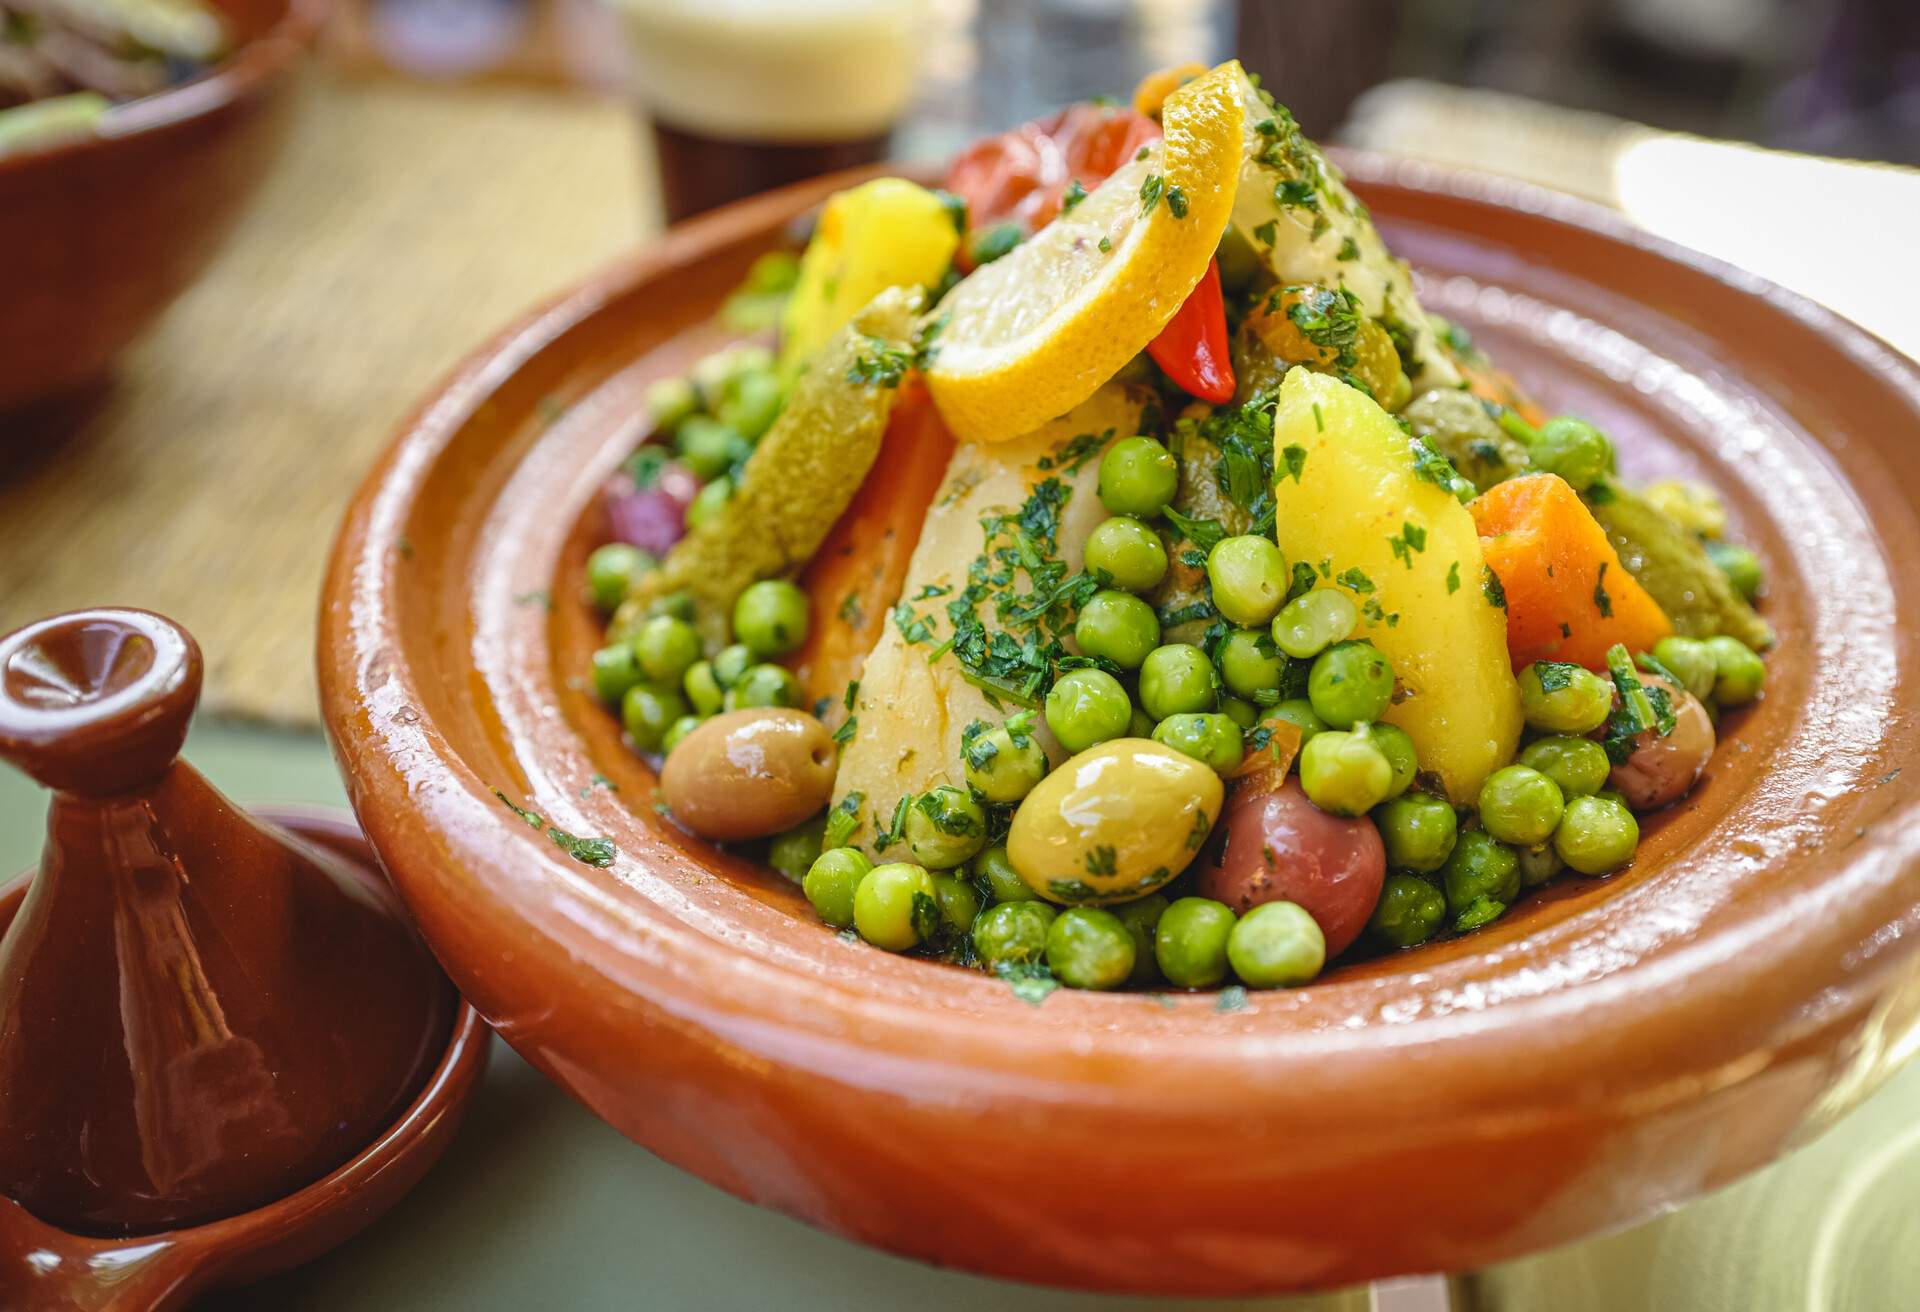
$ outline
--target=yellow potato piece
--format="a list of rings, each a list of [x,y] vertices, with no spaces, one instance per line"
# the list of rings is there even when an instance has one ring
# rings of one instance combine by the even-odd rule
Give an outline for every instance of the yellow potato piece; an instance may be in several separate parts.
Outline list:
[[[1404,695],[1383,717],[1411,736],[1421,769],[1437,772],[1455,803],[1472,801],[1488,773],[1511,761],[1522,727],[1519,693],[1506,645],[1506,614],[1483,591],[1485,569],[1472,516],[1442,485],[1421,476],[1411,440],[1379,405],[1356,389],[1329,376],[1295,367],[1283,380],[1275,419],[1276,539],[1289,562],[1307,562],[1321,574],[1320,585],[1343,588],[1364,611],[1356,637],[1368,638],[1391,660]]]
[[[963,678],[960,662],[950,651],[928,659],[953,634],[945,605],[967,585],[968,570],[986,546],[981,517],[1018,510],[1041,481],[1058,477],[1068,495],[1059,510],[1056,547],[1070,574],[1081,567],[1085,540],[1107,515],[1095,492],[1101,454],[1110,440],[1134,433],[1150,394],[1144,389],[1113,385],[1103,388],[1070,413],[1025,436],[989,445],[961,444],[950,461],[946,478],[929,511],[901,595],[910,600],[930,589],[952,589],[908,606],[931,630],[922,641],[907,643],[897,621],[890,623],[865,661],[853,711],[855,734],[843,749],[834,791],[835,806],[855,791],[863,795],[852,843],[877,856],[875,836],[890,823],[898,801],[942,784],[965,787],[960,736],[974,719],[997,725],[1021,707],[1004,700],[997,710],[984,691]],[[1056,765],[1066,754],[1040,723],[1035,735]],[[991,605],[980,606],[980,617],[992,627]]]
[[[954,215],[936,194],[902,178],[885,177],[834,194],[823,207],[812,239],[801,259],[799,275],[783,315],[780,366],[785,378],[793,378],[862,307],[885,288],[930,286],[942,280],[959,242]]]

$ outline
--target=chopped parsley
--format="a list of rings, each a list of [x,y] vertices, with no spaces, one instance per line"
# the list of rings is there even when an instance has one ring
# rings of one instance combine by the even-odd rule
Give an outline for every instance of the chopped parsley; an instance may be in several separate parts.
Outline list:
[[[1446,580],[1446,590],[1449,596],[1458,591],[1461,585],[1459,570],[1459,563],[1456,559],[1451,565]]]
[[[1619,696],[1619,704],[1606,724],[1603,745],[1612,763],[1620,766],[1632,755],[1640,735],[1651,729],[1663,737],[1672,732],[1677,722],[1667,690],[1657,686],[1649,688],[1640,681],[1633,662],[1624,645],[1616,644],[1607,651],[1608,670]]]
[[[1168,208],[1175,219],[1184,219],[1189,211],[1189,200],[1184,190],[1177,185],[1166,187],[1165,197]]]
[[[898,798],[891,820],[886,827],[878,829],[874,844],[876,852],[883,851],[902,840],[907,815],[914,799],[910,793]]]
[[[1575,675],[1583,668],[1574,663],[1542,660],[1534,662],[1533,667],[1543,693],[1549,694],[1563,690],[1570,686]]]
[[[831,740],[837,744],[843,746],[852,741],[857,733],[857,716],[850,716],[831,734]]]
[[[911,646],[930,640],[933,632],[931,622],[928,618],[917,616],[909,602],[904,600],[897,604],[893,612],[893,618],[904,642]]]
[[[1163,513],[1168,522],[1197,548],[1204,552],[1209,552],[1228,535],[1222,525],[1217,520],[1190,517],[1168,506]]]
[[[1280,454],[1285,473],[1297,483],[1301,482],[1301,477],[1308,454],[1305,448],[1290,444],[1281,450]],[[1317,425],[1320,420],[1319,408],[1316,402],[1314,409]]]
[[[858,385],[875,386],[888,389],[898,388],[913,365],[913,353],[878,338],[867,337],[868,349],[855,357],[846,374],[846,381]]]
[[[1427,535],[1425,528],[1404,521],[1401,533],[1388,538],[1391,553],[1411,571],[1412,565],[1411,554],[1425,551]]]
[[[1111,251],[1112,245],[1110,238],[1104,234],[1100,239],[1097,245],[1097,249],[1103,254]]]
[[[1074,178],[1070,182],[1062,198],[1061,213],[1065,214],[1069,212],[1085,199],[1088,194],[1084,187],[1078,179]]]
[[[1288,603],[1312,590],[1316,582],[1316,572],[1310,562],[1296,561],[1292,564],[1290,586],[1282,605]]]
[[[1271,247],[1276,244],[1277,236],[1277,222],[1270,219],[1258,225],[1253,230],[1253,236],[1267,246]]]
[[[1100,845],[1095,847],[1085,855],[1084,862],[1087,873],[1096,876],[1112,876],[1117,873],[1117,853],[1115,848],[1109,845]]]
[[[515,804],[501,790],[495,789],[494,794],[507,808],[537,832],[545,831],[553,843],[568,855],[584,864],[598,868],[610,867],[617,855],[617,848],[609,838],[580,838],[551,825],[535,812]]]
[[[851,791],[828,812],[822,847],[831,848],[846,846],[858,827],[858,811],[865,801],[865,793],[858,791]]]
[[[1270,307],[1286,301],[1285,314],[1306,340],[1321,350],[1328,361],[1341,370],[1350,370],[1358,362],[1355,347],[1363,319],[1358,299],[1350,291],[1316,286],[1296,286],[1279,289],[1269,301]]]
[[[1488,566],[1483,566],[1482,592],[1488,604],[1503,611],[1507,610],[1507,600],[1504,588],[1497,574]]]
[[[1018,962],[1002,961],[995,966],[995,973],[1006,983],[1017,998],[1032,1006],[1039,1006],[1058,986],[1049,969],[1043,962]]]
[[[1336,255],[1336,260],[1343,262],[1351,261],[1359,258],[1359,250],[1351,235],[1343,238],[1341,245]]]
[[[1024,240],[1025,232],[1019,223],[1009,221],[997,224],[975,233],[969,244],[968,252],[975,266],[988,264],[1008,254]]]
[[[1139,190],[1139,196],[1141,203],[1141,213],[1145,215],[1150,213],[1161,201],[1165,187],[1164,178],[1158,174],[1149,174],[1143,181]]]
[[[1337,575],[1333,581],[1357,593],[1364,594],[1373,592],[1376,586],[1369,576],[1357,567],[1351,567]]]
[[[1240,985],[1232,985],[1220,990],[1216,998],[1214,1010],[1221,1013],[1231,1013],[1244,1009],[1248,1002],[1248,994],[1246,988]]]
[[[1036,463],[1041,471],[1059,470],[1065,473],[1076,473],[1091,461],[1115,435],[1116,429],[1110,428],[1100,433],[1083,433],[1066,440]]]
[[[1595,606],[1603,618],[1612,616],[1613,612],[1611,599],[1604,586],[1605,575],[1608,568],[1608,562],[1602,561],[1599,567],[1593,598]]]
[[[1423,440],[1415,438],[1409,440],[1414,462],[1413,473],[1417,478],[1451,491],[1459,476],[1451,461],[1436,451]]]

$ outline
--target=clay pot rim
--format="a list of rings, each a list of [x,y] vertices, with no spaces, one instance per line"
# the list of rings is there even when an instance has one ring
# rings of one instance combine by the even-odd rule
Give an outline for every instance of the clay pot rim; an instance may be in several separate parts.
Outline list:
[[[123,144],[194,124],[257,94],[267,83],[283,74],[314,42],[330,8],[330,0],[287,0],[284,11],[268,32],[244,43],[207,70],[152,94],[115,105],[107,131],[0,158],[0,181],[51,160],[72,160],[88,154],[101,154],[121,148]]]
[[[346,1162],[295,1192],[246,1212],[197,1225],[120,1237],[71,1234],[32,1217],[33,1224],[95,1252],[119,1249],[166,1250],[197,1268],[200,1263],[241,1264],[255,1251],[298,1240],[301,1228],[310,1223],[319,1228],[332,1215],[353,1209],[370,1190],[379,1191],[381,1176],[419,1154],[435,1159],[446,1149],[444,1139],[430,1132],[443,1117],[459,1113],[477,1088],[493,1033],[473,1005],[459,997],[444,1048],[415,1097],[389,1127]],[[252,815],[280,825],[302,837],[366,842],[351,815],[334,808],[280,804],[253,808]],[[0,886],[0,928],[11,922],[34,875],[31,869]],[[17,1202],[0,1195],[0,1206],[29,1215]],[[363,859],[376,878],[380,874],[369,846]]]
[[[1573,1117],[1583,1080],[1599,1080],[1612,1100],[1630,1088],[1655,1101],[1686,1098],[1675,1078],[1722,1072],[1727,1055],[1634,1043],[1650,1012],[1673,1019],[1665,1033],[1702,1032],[1725,1012],[1730,995],[1750,999],[1743,1032],[1784,1048],[1866,993],[1900,953],[1861,951],[1888,925],[1920,925],[1920,887],[1901,887],[1920,866],[1920,800],[1906,799],[1818,879],[1807,878],[1759,914],[1737,909],[1711,933],[1659,945],[1629,968],[1405,1018],[1290,1028],[1286,1018],[1347,985],[1337,976],[1295,993],[1254,994],[1243,1011],[1220,1014],[1209,995],[1172,997],[1173,1013],[1192,1025],[1178,1034],[1129,1035],[1120,1010],[1144,1005],[1139,994],[1055,993],[1044,1006],[975,1017],[969,1007],[931,1018],[924,1004],[864,989],[874,970],[828,980],[747,952],[664,915],[603,871],[579,867],[498,806],[492,787],[429,722],[402,731],[374,721],[376,706],[419,705],[416,676],[401,655],[398,562],[412,553],[405,531],[424,482],[492,393],[583,321],[647,278],[729,248],[874,169],[802,183],[697,219],[551,301],[481,346],[417,407],[369,473],[341,529],[323,594],[319,657],[324,715],[363,824],[418,916],[446,872],[487,906],[466,908],[467,919],[514,918],[533,972],[556,972],[608,996],[635,991],[658,1010],[779,1059],[909,1095],[975,1065],[1061,1097],[1125,1084],[1131,1108],[1177,1108],[1189,1118],[1231,1114],[1252,1078],[1302,1080],[1320,1091],[1364,1084],[1382,1049],[1448,1042],[1450,1075],[1482,1049],[1500,1068],[1445,1083],[1427,1109],[1465,1123]],[[1532,185],[1384,154],[1335,152],[1361,184],[1406,187],[1507,209],[1625,244],[1686,267],[1802,322],[1920,407],[1920,368],[1845,318],[1758,276],[1642,231],[1601,206]],[[899,971],[939,972],[942,987],[1007,990],[987,977],[938,964],[891,957]],[[1765,987],[1790,956],[1819,987],[1797,991]],[[430,759],[440,787],[426,797],[414,774]],[[1539,1060],[1517,1070],[1508,1061],[1522,1038]],[[1503,955],[1508,942],[1483,930],[1481,956]],[[890,1067],[877,1075],[847,1069],[855,1055]],[[592,936],[596,961],[582,955],[583,934]],[[1550,1091],[1577,1091],[1555,1110]]]

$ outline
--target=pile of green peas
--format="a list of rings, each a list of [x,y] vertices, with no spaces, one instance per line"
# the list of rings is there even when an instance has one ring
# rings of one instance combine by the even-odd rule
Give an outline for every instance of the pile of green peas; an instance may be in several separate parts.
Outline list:
[[[732,641],[710,659],[706,658],[687,597],[664,597],[630,635],[615,639],[594,652],[591,663],[593,687],[601,699],[619,708],[628,737],[640,752],[667,754],[699,724],[716,713],[750,707],[798,707],[803,695],[794,673],[775,662],[804,644],[809,630],[810,605],[805,593],[790,581],[775,579],[753,583],[738,596],[731,618]],[[591,578],[595,558],[622,550],[619,543],[598,549],[588,563]]]
[[[732,497],[734,474],[778,417],[786,398],[770,352],[760,346],[735,346],[697,361],[688,377],[662,380],[650,386],[645,400],[657,440],[670,444],[678,461],[702,484],[686,511],[686,525],[696,527],[719,512]]]
[[[975,847],[969,860],[955,868],[921,863],[928,856],[915,842],[910,812],[908,841],[916,860],[875,865],[858,849],[844,846],[823,851],[804,876],[803,889],[822,920],[888,951],[908,951],[944,934],[966,942],[975,958],[991,971],[1044,966],[1055,980],[1069,988],[1102,990],[1163,984],[1192,989],[1216,988],[1232,978],[1254,988],[1293,987],[1317,977],[1325,962],[1325,938],[1311,915],[1292,902],[1270,902],[1239,917],[1223,903],[1198,896],[1170,900],[1160,892],[1110,908],[1074,907],[1063,910],[1040,898],[1015,872],[1003,846]],[[949,859],[957,848],[948,846],[931,855],[933,860]]]

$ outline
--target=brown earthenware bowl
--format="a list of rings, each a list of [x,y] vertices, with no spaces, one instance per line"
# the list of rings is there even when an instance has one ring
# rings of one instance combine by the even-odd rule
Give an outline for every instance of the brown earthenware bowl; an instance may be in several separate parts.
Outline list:
[[[1625,1224],[1733,1180],[1820,1130],[1880,1082],[1920,1029],[1920,747],[1910,729],[1920,676],[1919,370],[1864,332],[1763,281],[1643,235],[1593,207],[1484,177],[1363,156],[1348,162],[1386,237],[1422,271],[1428,305],[1459,320],[1549,406],[1587,414],[1617,437],[1629,477],[1695,472],[1721,487],[1773,580],[1766,611],[1782,636],[1763,703],[1729,719],[1707,781],[1681,808],[1651,819],[1634,867],[1610,881],[1564,881],[1477,935],[1342,967],[1301,990],[1236,997],[1055,992],[1036,1008],[988,976],[872,950],[825,929],[786,880],[679,833],[653,811],[654,781],[583,680],[599,624],[580,599],[582,560],[596,541],[595,493],[640,433],[643,388],[721,341],[705,318],[785,225],[837,184],[827,179],[701,219],[513,328],[473,357],[409,420],[349,511],[325,590],[319,656],[325,714],[359,817],[430,942],[462,990],[513,1045],[596,1112],[654,1152],[732,1192],[863,1242],[1000,1277],[1102,1289],[1216,1294],[1339,1285],[1392,1273],[1473,1267]],[[502,804],[496,789],[565,830],[615,840],[612,868],[582,866]]]
[[[154,95],[115,108],[100,136],[0,159],[0,251],[6,251],[5,295],[0,295],[0,414],[72,391],[103,376],[116,355],[186,288],[214,253],[264,174],[284,135],[289,69],[319,27],[327,0],[213,0],[233,28],[235,52],[208,73]]]

